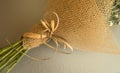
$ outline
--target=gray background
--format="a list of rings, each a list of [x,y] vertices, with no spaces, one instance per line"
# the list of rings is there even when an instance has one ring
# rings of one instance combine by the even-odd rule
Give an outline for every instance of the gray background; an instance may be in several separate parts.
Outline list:
[[[69,55],[64,54],[56,53],[44,45],[38,48],[30,50],[28,54],[29,55],[34,56],[39,58],[40,57],[45,58],[43,57],[48,57],[53,58],[47,61],[38,61],[40,62],[34,61],[26,57],[23,58],[12,71],[11,73],[120,73],[120,55],[116,55],[99,53],[89,52],[85,52],[74,50],[74,53],[73,53]],[[44,11],[46,4],[46,0],[0,0],[0,47],[2,47],[6,45],[8,45],[4,38],[7,38],[10,42],[14,42],[19,39],[22,34],[27,31],[31,28],[33,24],[39,23],[39,21]],[[119,44],[120,42],[120,35],[119,30],[120,32],[120,26],[115,26],[111,28],[113,31],[118,41]]]

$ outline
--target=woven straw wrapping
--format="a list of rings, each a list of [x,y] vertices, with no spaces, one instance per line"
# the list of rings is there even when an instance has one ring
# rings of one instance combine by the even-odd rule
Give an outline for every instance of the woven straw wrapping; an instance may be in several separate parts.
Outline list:
[[[120,49],[118,48],[114,39],[109,28],[107,21],[107,16],[105,15],[109,15],[110,11],[110,8],[113,2],[114,1],[108,0],[74,0],[48,0],[48,2],[46,10],[45,15],[49,12],[52,11],[56,12],[59,16],[60,20],[60,24],[58,28],[55,33],[56,34],[66,39],[69,43],[74,49],[78,49],[86,51],[93,51],[100,52],[111,53],[118,54],[120,53]],[[54,18],[50,16],[48,16],[47,19],[49,21]]]

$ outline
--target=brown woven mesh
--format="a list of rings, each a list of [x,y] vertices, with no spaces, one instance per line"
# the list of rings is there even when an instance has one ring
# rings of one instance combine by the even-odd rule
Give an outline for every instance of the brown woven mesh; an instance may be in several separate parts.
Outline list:
[[[104,52],[117,54],[120,53],[120,48],[119,50],[114,39],[112,35],[108,25],[107,22],[106,18],[108,18],[104,15],[108,15],[113,1],[109,0],[75,0],[48,0],[48,2],[46,12],[47,13],[51,11],[52,11],[56,12],[59,16],[60,20],[60,24],[55,34],[56,34],[66,39],[69,43],[74,49],[78,49],[82,50],[91,51]],[[52,19],[54,18],[49,16],[47,20]]]
[[[111,5],[113,4],[114,0],[96,0],[96,3],[101,12],[103,13],[105,17],[109,17],[110,15],[110,9],[112,8]]]

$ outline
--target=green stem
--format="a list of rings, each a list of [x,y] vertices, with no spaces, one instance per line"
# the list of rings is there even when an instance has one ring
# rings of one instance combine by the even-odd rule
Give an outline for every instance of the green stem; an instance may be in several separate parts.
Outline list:
[[[7,57],[12,56],[10,55],[15,54],[13,53],[17,51],[16,50],[20,49],[18,48],[21,44],[22,43],[17,44],[19,45],[13,46],[11,50],[7,52],[5,52],[5,55],[4,53],[2,54],[3,56],[0,57],[0,61],[6,58]]]
[[[11,66],[11,62],[12,63],[17,59],[18,59],[21,54],[20,52],[18,55],[17,55],[10,61],[0,70],[2,70],[6,69],[10,64]],[[9,60],[13,55],[14,57],[14,53],[11,57],[8,57],[4,60],[2,61],[5,61],[1,64],[4,65],[5,64],[7,60]]]
[[[11,48],[17,45],[23,41],[19,41],[13,44],[11,45],[13,46],[10,45],[7,47],[0,49],[0,55],[10,50],[11,49],[13,49]]]
[[[20,50],[10,58],[6,61],[0,66],[0,70],[5,67],[8,63],[16,57],[23,49]],[[23,46],[18,47],[21,48]]]
[[[24,55],[25,54],[21,54],[21,56],[19,56],[17,60],[13,62],[13,64],[9,66],[7,72],[5,73],[9,73],[15,66],[22,58]],[[26,50],[22,53],[27,53],[29,51],[27,50]]]

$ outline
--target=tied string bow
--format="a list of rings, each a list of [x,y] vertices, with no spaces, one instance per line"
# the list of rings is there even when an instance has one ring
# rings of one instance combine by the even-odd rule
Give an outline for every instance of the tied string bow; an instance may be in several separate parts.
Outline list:
[[[59,25],[59,18],[57,14],[58,13],[52,12],[56,17],[57,18],[57,22],[55,25],[55,20],[51,20],[51,23],[49,24],[46,19],[41,19],[40,22],[41,22],[43,27],[45,28],[42,33],[38,33],[28,32],[23,35],[23,47],[26,49],[31,49],[39,46],[43,44],[44,44],[50,48],[56,51],[57,52],[64,53],[65,54],[69,54],[73,52],[73,49],[69,43],[63,38],[59,36],[54,34],[54,33],[57,29]],[[49,44],[48,44],[51,39],[56,45],[56,47],[54,47]],[[32,59],[37,60],[41,60],[41,59],[35,58],[36,57],[32,57],[30,56],[25,54],[26,56]],[[64,51],[57,50],[63,45]],[[70,49],[70,52],[64,50],[66,49],[68,49],[66,48]],[[42,60],[45,60],[47,59],[43,59]]]

